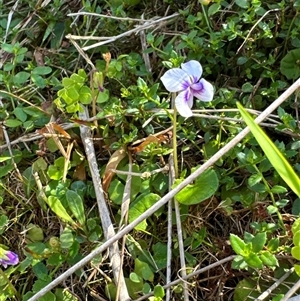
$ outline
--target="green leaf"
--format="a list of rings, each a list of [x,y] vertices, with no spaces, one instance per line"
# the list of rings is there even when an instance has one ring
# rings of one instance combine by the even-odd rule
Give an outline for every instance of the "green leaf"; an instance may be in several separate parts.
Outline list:
[[[154,279],[154,274],[150,268],[148,264],[142,261],[137,258],[135,260],[135,270],[134,268],[135,273],[141,277],[145,280],[152,282]]]
[[[300,261],[300,246],[296,246],[292,248],[291,251],[292,256],[299,261]]]
[[[300,231],[296,231],[298,232],[294,233],[293,238],[293,244],[296,246],[300,246]]]
[[[79,299],[74,295],[67,290],[66,289],[58,288],[55,290],[56,301],[78,301]]]
[[[289,51],[281,61],[280,64],[280,69],[281,73],[287,77],[289,79],[295,79],[299,77],[300,75],[300,66],[299,62],[300,58],[300,49],[295,49],[290,51]]]
[[[17,127],[23,124],[22,123],[20,120],[14,119],[6,119],[4,123],[5,125],[6,126],[12,128]]]
[[[83,201],[80,195],[76,193],[76,192],[72,190],[68,190],[66,193],[66,198],[68,202],[69,207],[72,212],[81,225],[84,226],[86,221],[86,218],[84,212],[84,208]]]
[[[85,86],[83,86],[79,91],[79,100],[81,103],[87,105],[85,104],[90,104],[92,100],[91,91],[89,87]]]
[[[249,6],[249,1],[247,0],[236,0],[235,3],[237,5],[242,8],[247,9]]]
[[[208,15],[209,17],[213,15],[219,11],[221,7],[219,3],[214,3],[210,5],[208,9]]]
[[[104,89],[104,91],[103,92],[99,92],[98,94],[97,101],[95,102],[100,103],[104,103],[108,101],[109,97],[109,91],[108,89]]]
[[[154,296],[158,298],[163,298],[165,296],[165,292],[162,286],[160,285],[156,285],[154,288],[153,293],[154,291]]]
[[[42,228],[33,224],[29,224],[26,228],[28,229],[26,234],[26,238],[29,238],[32,242],[43,241],[44,239],[44,234]]]
[[[32,74],[42,75],[46,75],[51,73],[52,72],[52,68],[47,66],[37,66],[39,67],[35,67],[32,71]]]
[[[160,242],[158,242],[152,247],[153,251],[153,259],[155,262],[155,264],[159,270],[166,268],[167,264],[167,249],[168,249],[167,245]]]
[[[279,238],[273,238],[269,240],[267,246],[268,250],[272,252],[276,252],[279,246]]]
[[[242,106],[240,103],[237,103],[237,106],[243,118],[249,127],[253,135],[263,150],[266,156],[269,160],[278,173],[286,183],[295,193],[300,198],[300,180],[299,178],[291,166],[279,150],[271,140],[257,124],[253,120],[249,114]]]
[[[69,87],[74,85],[74,81],[72,79],[68,78],[63,78],[62,81],[63,86],[67,89],[68,87],[69,89]],[[59,93],[58,94],[60,97]]]
[[[249,186],[251,187],[255,185],[261,181],[262,179],[262,174],[258,173],[256,174],[254,174],[249,177],[248,182]]]
[[[275,256],[276,255],[274,255],[268,251],[262,251],[260,254],[260,258],[263,263],[264,264],[269,267],[271,267],[278,266],[278,262]]]
[[[14,114],[21,122],[25,122],[27,119],[27,115],[24,111],[22,107],[16,107],[13,112],[14,112]]]
[[[74,241],[74,236],[72,230],[67,226],[63,231],[60,236],[61,249],[62,248],[68,249],[73,245]]]
[[[129,221],[130,223],[140,216],[143,213],[153,205],[160,199],[160,196],[156,194],[152,193],[144,193],[139,196],[136,199],[132,206],[130,207],[129,212]],[[142,231],[146,230],[147,226],[147,223],[145,219],[144,221],[139,224],[135,227],[136,230],[140,230]]]
[[[47,202],[51,210],[59,217],[65,221],[66,221],[72,224],[76,224],[75,223],[66,210],[63,206],[59,199],[55,196],[49,196],[47,200]]]
[[[79,99],[79,94],[76,88],[74,87],[76,86],[71,86],[67,88],[66,93],[69,98],[73,100],[71,101],[75,101]]]
[[[131,275],[129,276],[131,281],[135,283],[142,283],[143,281],[141,277],[136,273],[133,272],[129,274]]]
[[[287,191],[288,190],[284,187],[279,185],[276,185],[272,187],[271,192],[274,193],[286,193]]]
[[[295,235],[296,232],[300,231],[300,218],[297,218],[293,224],[292,229],[292,233]]]
[[[296,264],[294,264],[294,268],[296,273],[300,278],[300,265]]]
[[[5,52],[12,53],[14,52],[14,45],[9,44],[5,43],[1,44],[1,49],[5,51]]]
[[[21,85],[25,83],[29,78],[30,77],[30,73],[22,71],[18,73],[13,77],[13,82],[16,84]]]
[[[262,232],[264,233],[259,233],[255,235],[251,242],[252,244],[252,250],[256,253],[257,253],[262,250],[266,242],[267,237],[266,236],[266,232]]]
[[[244,259],[248,265],[254,268],[262,269],[263,267],[262,261],[257,254],[252,253],[250,254],[246,257],[244,257]]]
[[[245,253],[246,248],[246,244],[241,238],[234,234],[230,234],[230,242],[232,247],[236,254],[240,255],[244,255]]]
[[[200,203],[213,195],[219,187],[219,183],[218,178],[216,172],[212,169],[208,169],[198,177],[194,184],[189,184],[178,193],[177,193],[175,197],[178,202],[185,205],[191,205]],[[175,185],[179,185],[180,180],[175,181]]]

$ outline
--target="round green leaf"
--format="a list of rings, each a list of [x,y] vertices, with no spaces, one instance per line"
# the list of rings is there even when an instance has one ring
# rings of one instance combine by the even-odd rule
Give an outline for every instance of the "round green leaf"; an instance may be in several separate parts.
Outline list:
[[[202,174],[198,177],[194,184],[190,184],[180,191],[175,197],[178,202],[187,205],[191,205],[200,203],[210,197],[215,193],[218,188],[219,184],[218,178],[216,173],[213,169],[209,169]],[[177,185],[179,184],[177,181]]]
[[[291,251],[292,256],[296,259],[300,261],[300,246],[296,246],[292,248]]]
[[[28,72],[20,71],[22,72],[17,73],[13,78],[13,82],[16,84],[21,84],[19,85],[23,84],[29,79],[30,75]]]
[[[299,77],[300,75],[300,49],[295,49],[290,51],[286,54],[286,55],[281,61],[280,65],[280,69],[281,73],[287,77],[289,79],[295,79]]]

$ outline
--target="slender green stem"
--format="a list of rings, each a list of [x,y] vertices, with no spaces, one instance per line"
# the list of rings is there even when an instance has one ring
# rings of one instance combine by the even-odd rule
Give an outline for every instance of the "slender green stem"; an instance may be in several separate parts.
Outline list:
[[[175,176],[176,180],[178,177],[178,169],[177,150],[177,137],[176,133],[177,129],[177,111],[175,105],[175,103],[176,93],[172,93],[172,99],[173,117],[173,134],[172,138],[173,156],[174,164]]]
[[[210,32],[211,33],[212,33],[212,29],[208,18],[207,13],[205,6],[201,3],[202,10],[203,14],[204,17],[208,28]]]
[[[262,180],[269,194],[273,204],[273,206],[277,208],[276,213],[279,220],[279,224],[282,229],[285,233],[286,235],[286,228],[284,224],[282,216],[278,209],[278,207],[275,200],[274,195],[270,188],[269,184],[266,180],[263,175],[259,170],[256,165],[253,165],[257,172],[261,174],[262,176]]]

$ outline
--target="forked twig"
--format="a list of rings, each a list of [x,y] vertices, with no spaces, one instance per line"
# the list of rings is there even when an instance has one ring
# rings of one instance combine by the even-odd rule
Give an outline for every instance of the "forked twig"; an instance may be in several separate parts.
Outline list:
[[[229,142],[201,166],[191,174],[177,186],[169,192],[151,207],[143,213],[135,220],[122,229],[114,236],[109,239],[100,246],[98,247],[85,257],[78,262],[51,282],[29,299],[28,301],[36,301],[64,280],[81,268],[95,257],[100,254],[109,247],[135,228],[141,222],[153,214],[164,205],[186,186],[192,182],[236,145],[251,131],[247,126]],[[255,119],[255,123],[260,123],[268,116],[279,106],[293,93],[300,87],[300,79],[299,79],[291,86],[268,107]],[[234,257],[233,255],[230,259],[231,261]],[[181,283],[180,279],[177,283]],[[170,285],[174,285],[174,281],[173,283]]]

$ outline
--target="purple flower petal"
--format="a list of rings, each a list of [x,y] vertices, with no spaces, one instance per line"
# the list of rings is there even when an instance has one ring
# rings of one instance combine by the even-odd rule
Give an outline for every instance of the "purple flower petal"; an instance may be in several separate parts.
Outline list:
[[[185,90],[178,94],[178,95],[175,99],[175,105],[178,112],[181,116],[186,117],[190,117],[193,115],[191,110],[190,108],[192,107],[193,103],[193,96],[189,89]]]
[[[192,76],[192,83],[194,83],[198,81],[201,77],[202,73],[202,70],[203,72],[201,64],[198,61],[192,60],[186,63],[181,64],[181,66],[182,70],[186,72],[191,78]]]
[[[202,101],[203,101],[207,102],[212,100],[213,99],[214,91],[213,87],[209,82],[204,79],[200,79],[199,83],[192,85],[192,92],[195,97]]]
[[[0,259],[0,264],[2,264],[6,269],[7,265],[15,265],[19,263],[19,260],[18,255],[11,251],[5,251],[5,253],[3,257],[3,258]]]
[[[186,82],[189,81],[189,76],[184,71],[179,68],[175,68],[168,70],[161,78],[161,80],[163,83],[166,89],[170,92],[178,92],[183,90]]]

